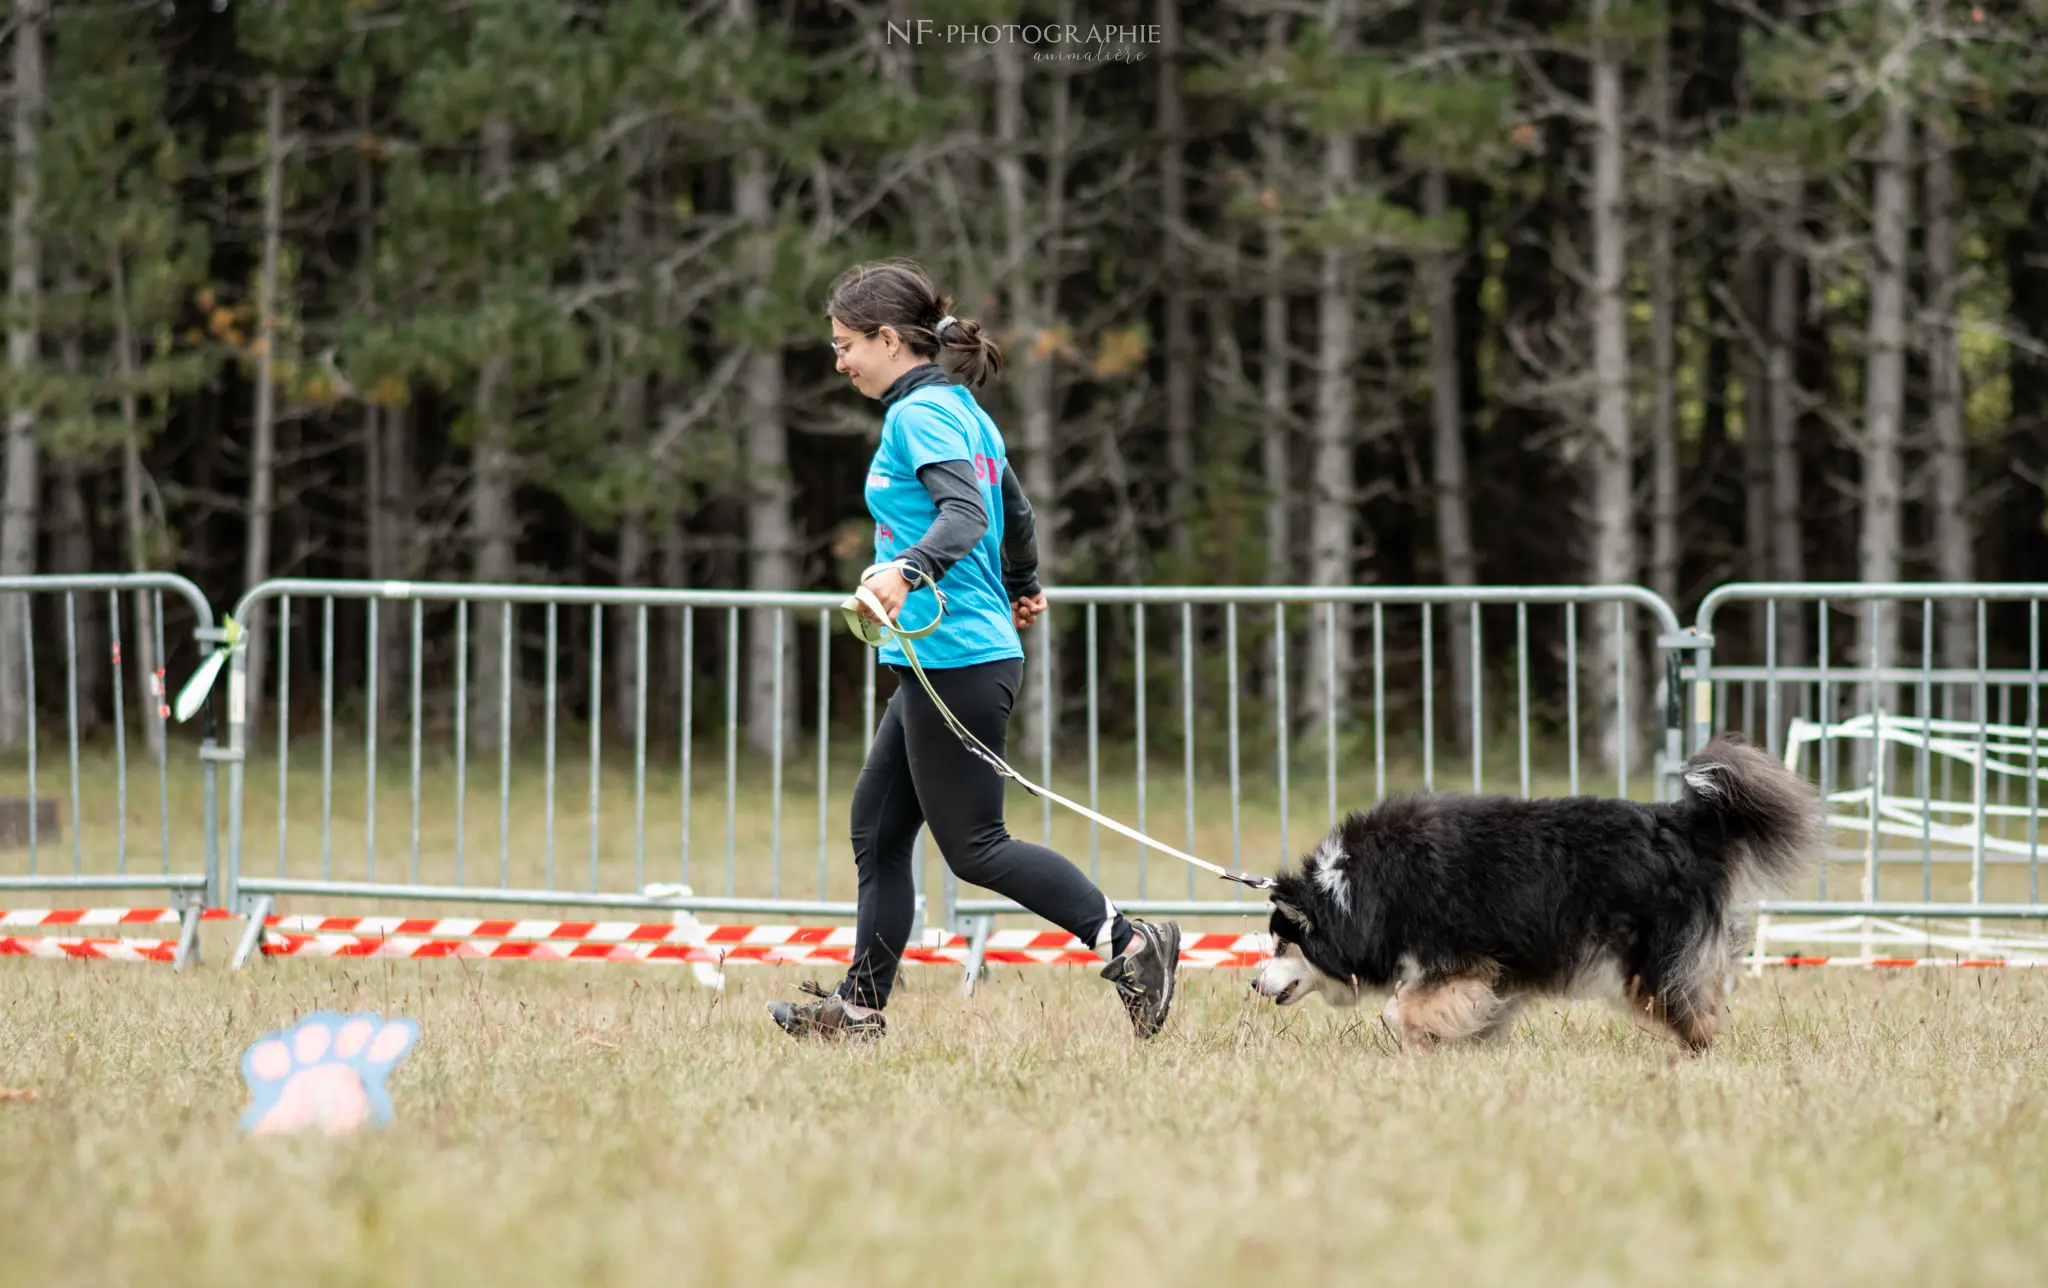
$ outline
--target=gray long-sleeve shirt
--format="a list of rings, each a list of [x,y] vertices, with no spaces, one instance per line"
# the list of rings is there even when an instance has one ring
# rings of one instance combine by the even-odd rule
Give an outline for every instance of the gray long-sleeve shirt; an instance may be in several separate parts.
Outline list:
[[[939,513],[922,538],[900,555],[936,583],[958,560],[966,556],[987,532],[989,521],[970,462],[957,460],[931,463],[918,471],[918,477],[934,500]],[[1001,488],[1004,519],[1004,535],[1001,550],[1005,591],[1012,600],[1039,594],[1034,512],[1013,469],[1003,469]]]

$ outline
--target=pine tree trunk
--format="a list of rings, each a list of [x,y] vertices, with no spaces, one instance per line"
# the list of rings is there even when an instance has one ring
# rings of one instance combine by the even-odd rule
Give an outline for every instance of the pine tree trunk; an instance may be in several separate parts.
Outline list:
[[[1800,322],[1800,266],[1793,249],[1798,217],[1798,206],[1789,202],[1779,212],[1778,248],[1771,262],[1768,296],[1768,410],[1771,565],[1763,575],[1775,581],[1797,583],[1807,578],[1803,544],[1801,462],[1798,440],[1802,399],[1796,355]],[[1779,606],[1776,657],[1782,662],[1806,665],[1806,609],[1792,600]],[[1791,708],[1781,705],[1781,721],[1790,720]]]
[[[662,680],[660,698],[661,728],[674,728],[679,734],[684,654],[684,610],[674,609],[661,614]],[[668,589],[683,588],[688,582],[686,551],[687,532],[682,516],[678,514],[663,525],[659,550],[659,580],[662,587]]]
[[[389,579],[387,516],[383,506],[385,463],[383,457],[379,407],[373,402],[366,402],[362,409],[362,435],[364,459],[364,497],[367,525],[364,554],[369,578],[379,581]],[[380,637],[382,617],[380,613]]]
[[[1432,462],[1438,553],[1444,583],[1454,586],[1475,586],[1477,579],[1472,529],[1455,294],[1457,265],[1454,253],[1433,254],[1425,267],[1433,425]],[[1452,688],[1453,741],[1460,754],[1469,754],[1474,678],[1470,655],[1471,639],[1470,613],[1461,609],[1451,612],[1448,637]],[[1441,227],[1450,215],[1447,177],[1439,164],[1425,172],[1423,191],[1424,215]]]
[[[1185,228],[1187,210],[1184,174],[1184,115],[1178,84],[1178,29],[1180,0],[1157,0],[1156,15],[1159,25],[1159,97],[1157,126],[1160,149],[1163,249],[1166,269],[1164,305],[1168,506],[1173,552],[1184,569],[1192,567],[1194,518],[1196,514],[1194,436],[1194,388],[1195,366]]]
[[[652,667],[658,617],[650,610],[625,605],[615,613],[609,636],[614,659],[608,677],[613,707],[613,727],[622,738],[635,734],[643,686],[651,677],[642,673],[639,632],[641,612],[647,611],[648,646],[647,667]],[[616,557],[616,583],[621,587],[639,587],[645,584],[648,556],[646,507],[635,502],[620,515]],[[623,439],[628,445],[646,442],[648,411],[648,377],[636,372],[624,378],[618,392],[618,420]],[[627,172],[627,195],[619,220],[619,255],[622,262],[636,266],[644,261],[645,235],[636,185],[637,166]],[[651,703],[656,696],[650,685],[646,700]]]
[[[622,606],[614,614],[614,622],[609,629],[613,660],[607,682],[612,696],[614,730],[623,738],[635,734],[641,699],[640,687],[645,679],[640,661],[639,624],[641,612],[648,613],[648,669],[653,665],[654,633],[660,618],[651,610],[633,606]],[[616,568],[617,584],[622,587],[644,586],[648,559],[647,522],[644,509],[636,506],[621,516],[619,523]],[[647,700],[651,703],[655,695],[650,687]]]
[[[257,302],[257,357],[242,580],[244,589],[254,587],[272,575],[272,523],[275,506],[276,441],[274,367],[278,303],[278,267],[282,229],[282,173],[285,142],[281,84],[273,77],[266,84],[263,223],[261,271]],[[259,612],[245,625],[252,628],[246,653],[246,747],[258,746],[262,724],[269,641],[263,628],[267,623]],[[279,661],[288,667],[289,657]]]
[[[81,592],[70,595],[73,637],[71,647],[75,665],[79,730],[82,734],[97,730],[104,722],[108,699],[110,645],[107,636],[104,596],[96,592]],[[57,457],[51,464],[55,494],[50,535],[53,572],[81,576],[95,571],[90,516],[85,483],[76,461]],[[55,674],[62,676],[62,655],[50,658]]]
[[[742,418],[747,491],[745,526],[750,590],[782,592],[795,589],[793,485],[790,473],[784,402],[782,352],[771,344],[750,356],[744,386]],[[749,613],[746,676],[746,722],[748,743],[758,751],[770,751],[777,734],[777,616],[773,609]],[[769,163],[760,150],[750,150],[741,158],[735,193],[735,213],[758,234],[753,281],[748,290],[749,313],[765,306],[774,252],[766,237],[772,214]],[[782,613],[780,726],[785,751],[793,745],[796,732],[795,649],[796,618]]]
[[[75,676],[79,732],[94,731],[101,725],[110,681],[105,667],[109,656],[103,597],[94,592],[70,594],[71,638],[68,645]],[[50,552],[53,572],[62,575],[85,575],[94,571],[92,528],[86,485],[77,460],[59,455],[49,463],[55,499],[50,518]],[[61,346],[61,362],[67,378],[82,381],[84,360],[81,330],[75,325],[65,330]],[[71,301],[81,299],[85,291],[73,266],[66,266],[61,285],[62,296]],[[64,657],[51,659],[57,674],[63,674]]]
[[[1912,119],[1910,103],[1897,99],[1889,105],[1875,169],[1872,202],[1873,237],[1862,436],[1862,526],[1858,572],[1864,582],[1896,582],[1900,576],[1903,502],[1901,450],[1906,339],[1906,277],[1911,197]],[[1892,665],[1896,628],[1895,606],[1873,600],[1865,605],[1855,666]],[[1880,685],[1875,693],[1865,692],[1863,710],[1882,709],[1897,715],[1888,686]]]
[[[370,579],[379,583],[397,579],[390,556],[389,512],[385,504],[387,466],[383,450],[380,408],[372,402],[362,407],[365,476],[363,497],[367,513],[366,562]],[[374,696],[379,730],[390,728],[390,717],[401,708],[397,695],[407,692],[408,669],[393,669],[391,645],[395,633],[403,627],[407,608],[403,602],[375,602],[376,636],[372,643],[376,659],[377,691]]]
[[[119,254],[112,255],[110,277],[114,306],[116,361],[122,384],[120,403],[124,434],[122,444],[122,508],[126,567],[133,572],[151,571],[158,544],[145,514],[145,480],[141,454],[139,411],[134,391],[135,351],[126,290],[125,269]],[[154,757],[164,749],[166,695],[156,650],[155,594],[145,591],[135,591],[131,619],[123,633],[124,653],[134,661],[137,682],[132,688],[141,717],[147,751]]]
[[[507,584],[515,582],[518,524],[515,508],[516,464],[512,441],[509,372],[506,359],[494,352],[480,363],[475,404],[476,438],[472,453],[472,483],[468,518],[473,580],[486,584]],[[471,647],[468,735],[474,749],[496,750],[500,732],[503,691],[517,696],[517,650],[510,650],[511,668],[504,667],[504,608],[495,602],[470,605],[469,628]],[[492,117],[482,126],[482,181],[486,191],[503,188],[510,169],[511,127],[503,117]]]
[[[1739,260],[1739,276],[1733,293],[1741,311],[1740,327],[1746,341],[1741,345],[1742,417],[1743,439],[1742,466],[1744,532],[1744,577],[1758,581],[1769,581],[1773,564],[1772,541],[1773,494],[1770,401],[1773,395],[1772,352],[1768,335],[1771,278],[1780,255],[1761,251]],[[1754,624],[1758,633],[1764,629],[1760,620]],[[1754,334],[1762,343],[1747,339]]]
[[[1295,505],[1291,458],[1292,393],[1290,380],[1286,233],[1276,199],[1265,218],[1263,230],[1262,387],[1261,463],[1265,491],[1266,580],[1272,584],[1288,584],[1294,576],[1292,516]],[[1276,194],[1284,189],[1286,158],[1285,132],[1279,108],[1268,108],[1258,136],[1263,188]],[[1267,21],[1267,51],[1276,56],[1285,50],[1289,22],[1284,14],[1270,14]]]
[[[1357,287],[1353,250],[1333,244],[1322,251],[1319,283],[1316,411],[1312,433],[1312,489],[1308,556],[1310,584],[1324,587],[1349,586],[1353,579],[1355,425],[1354,421]],[[1351,672],[1350,613],[1341,607],[1336,612],[1335,631],[1321,630],[1311,633],[1311,660],[1304,686],[1304,722],[1310,734],[1323,728],[1325,720],[1346,724]],[[1324,202],[1334,204],[1351,195],[1356,168],[1356,141],[1352,135],[1338,130],[1325,136],[1322,182]],[[1350,0],[1333,0],[1325,19],[1331,44],[1348,52],[1354,15]]]
[[[1676,610],[1678,606],[1679,574],[1678,512],[1679,468],[1676,416],[1676,254],[1674,244],[1675,209],[1667,150],[1671,144],[1670,25],[1666,22],[1655,40],[1650,92],[1657,154],[1654,161],[1651,223],[1650,306],[1652,393],[1650,433],[1652,488],[1650,587]],[[1755,420],[1746,416],[1746,433]]]
[[[412,408],[408,402],[380,408],[375,422],[379,439],[376,456],[380,464],[380,487],[372,501],[381,516],[383,578],[410,580],[418,571],[415,565],[416,520],[412,488]],[[380,609],[380,673],[388,710],[394,718],[402,711],[408,712],[411,659],[411,608],[389,603]]]
[[[47,0],[15,0],[14,7],[9,295],[8,356],[10,377],[26,382],[38,362],[40,345],[41,249],[40,133],[45,104],[43,39]],[[40,468],[35,411],[17,396],[9,397],[4,484],[0,484],[0,577],[32,575],[35,570],[40,501]],[[0,753],[21,749],[26,739],[28,689],[24,640],[29,608],[28,596],[0,594]]]
[[[1014,391],[1021,424],[1013,443],[1022,457],[1020,478],[1033,506],[1041,585],[1054,584],[1058,575],[1060,496],[1056,476],[1052,325],[1047,299],[1042,299],[1037,273],[1043,258],[1032,236],[1023,154],[1028,144],[1023,95],[1023,55],[1017,42],[1006,42],[996,48],[996,166],[1012,280],[1008,283],[1009,309],[1018,343],[1012,353]],[[1041,652],[1055,649],[1057,614],[1048,613],[1025,636],[1027,676],[1018,704],[1023,707],[1025,747],[1034,760],[1046,750],[1053,731],[1043,713],[1049,704],[1056,724],[1058,705],[1031,691],[1043,677]],[[1056,213],[1044,220],[1048,236],[1058,236]],[[1048,203],[1056,209],[1058,187],[1047,184]],[[1051,694],[1061,692],[1056,666],[1052,674]]]
[[[747,361],[741,417],[743,458],[746,464],[745,531],[748,588],[757,591],[790,591],[795,585],[793,513],[794,490],[789,468],[783,361],[779,344],[752,351]],[[797,618],[785,615],[780,627],[780,713],[775,698],[778,676],[776,610],[756,610],[748,614],[744,692],[747,741],[756,751],[769,751],[780,732],[785,752],[793,743],[797,727],[794,660]],[[766,304],[774,268],[775,249],[769,234],[773,213],[772,177],[766,152],[748,147],[736,161],[734,211],[753,235],[746,295],[747,312],[756,313]],[[755,0],[730,0],[730,17],[740,30],[753,33],[760,21]],[[758,108],[742,105],[749,118],[758,118]]]
[[[1594,246],[1593,333],[1595,391],[1593,440],[1591,445],[1592,545],[1588,580],[1605,586],[1634,582],[1639,567],[1632,488],[1633,447],[1630,428],[1626,278],[1626,222],[1623,208],[1625,128],[1620,59],[1606,30],[1608,0],[1594,0],[1591,22],[1597,44],[1591,70],[1594,125],[1591,219]],[[1631,684],[1645,675],[1630,641],[1617,638],[1614,612],[1603,606],[1587,613],[1586,656],[1589,671],[1586,698],[1602,764],[1616,764],[1623,730],[1618,718],[1617,656],[1625,657]],[[1642,738],[1627,739],[1632,753],[1644,749]],[[1631,702],[1632,719],[1642,708]]]
[[[409,455],[405,442],[405,407],[385,407],[367,399],[362,406],[369,577],[377,582],[409,578],[410,523],[403,498]],[[380,728],[393,728],[409,713],[410,649],[410,606],[401,602],[382,602],[377,605],[377,634],[378,720]],[[372,317],[376,314],[375,263],[377,253],[375,171],[368,148],[358,148],[356,171],[356,213],[361,298],[359,307]],[[371,138],[372,102],[366,94],[358,100],[358,128],[363,139]]]
[[[1936,578],[1942,582],[1967,583],[1976,579],[1973,538],[1967,507],[1967,447],[1963,415],[1964,392],[1955,325],[1958,295],[1958,232],[1952,139],[1932,120],[1925,129],[1926,243],[1927,266],[1932,498]],[[1973,606],[1967,601],[1946,601],[1940,608],[1940,666],[1955,668],[1977,666],[1977,646]]]

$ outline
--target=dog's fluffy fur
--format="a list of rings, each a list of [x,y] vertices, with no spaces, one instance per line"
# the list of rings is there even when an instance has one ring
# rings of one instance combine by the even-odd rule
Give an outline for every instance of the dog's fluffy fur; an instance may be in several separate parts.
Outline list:
[[[1430,1045],[1499,1037],[1511,1031],[1517,1009],[1537,994],[1607,997],[1696,1052],[1712,1045],[1742,945],[1744,908],[1751,900],[1782,891],[1818,864],[1823,820],[1816,791],[1783,764],[1733,735],[1722,735],[1684,765],[1680,801],[1650,804],[1592,797],[1537,799],[1427,795],[1390,800],[1366,814],[1351,813],[1296,870],[1278,875],[1271,924],[1275,952],[1254,987],[1283,1006],[1314,992],[1335,1006],[1354,1006],[1367,991],[1392,990],[1383,1015],[1405,1045]]]

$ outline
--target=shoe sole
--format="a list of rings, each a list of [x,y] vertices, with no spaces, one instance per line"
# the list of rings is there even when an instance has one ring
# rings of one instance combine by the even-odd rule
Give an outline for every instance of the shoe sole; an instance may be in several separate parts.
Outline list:
[[[1181,931],[1176,923],[1161,927],[1162,937],[1166,942],[1166,949],[1170,956],[1168,961],[1158,1023],[1153,1030],[1153,1035],[1160,1031],[1169,1017],[1177,992]]]
[[[1181,934],[1177,923],[1139,923],[1147,929],[1156,930],[1160,938],[1154,939],[1142,930],[1138,932],[1150,948],[1163,954],[1171,953],[1162,989],[1158,1019],[1147,1029],[1137,1028],[1138,1022],[1134,1016],[1134,1027],[1140,1040],[1149,1039],[1162,1031],[1170,1013],[1177,990]]]

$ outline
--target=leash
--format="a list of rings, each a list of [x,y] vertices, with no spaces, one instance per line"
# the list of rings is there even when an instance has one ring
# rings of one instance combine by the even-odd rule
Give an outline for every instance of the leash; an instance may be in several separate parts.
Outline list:
[[[850,631],[866,645],[879,649],[893,636],[902,649],[912,671],[948,727],[967,751],[986,763],[1000,775],[1018,783],[1031,795],[1049,800],[1133,840],[1230,881],[1234,881],[1255,889],[1270,889],[1277,884],[1272,878],[1232,871],[1165,844],[1030,781],[979,740],[947,707],[921,666],[912,641],[930,636],[941,626],[949,606],[943,592],[914,565],[898,560],[869,566],[861,575],[861,584],[839,607]],[[878,571],[889,569],[906,572],[934,594],[939,609],[924,626],[912,629],[892,623],[879,600],[864,582]],[[860,612],[864,605],[872,616]]]

